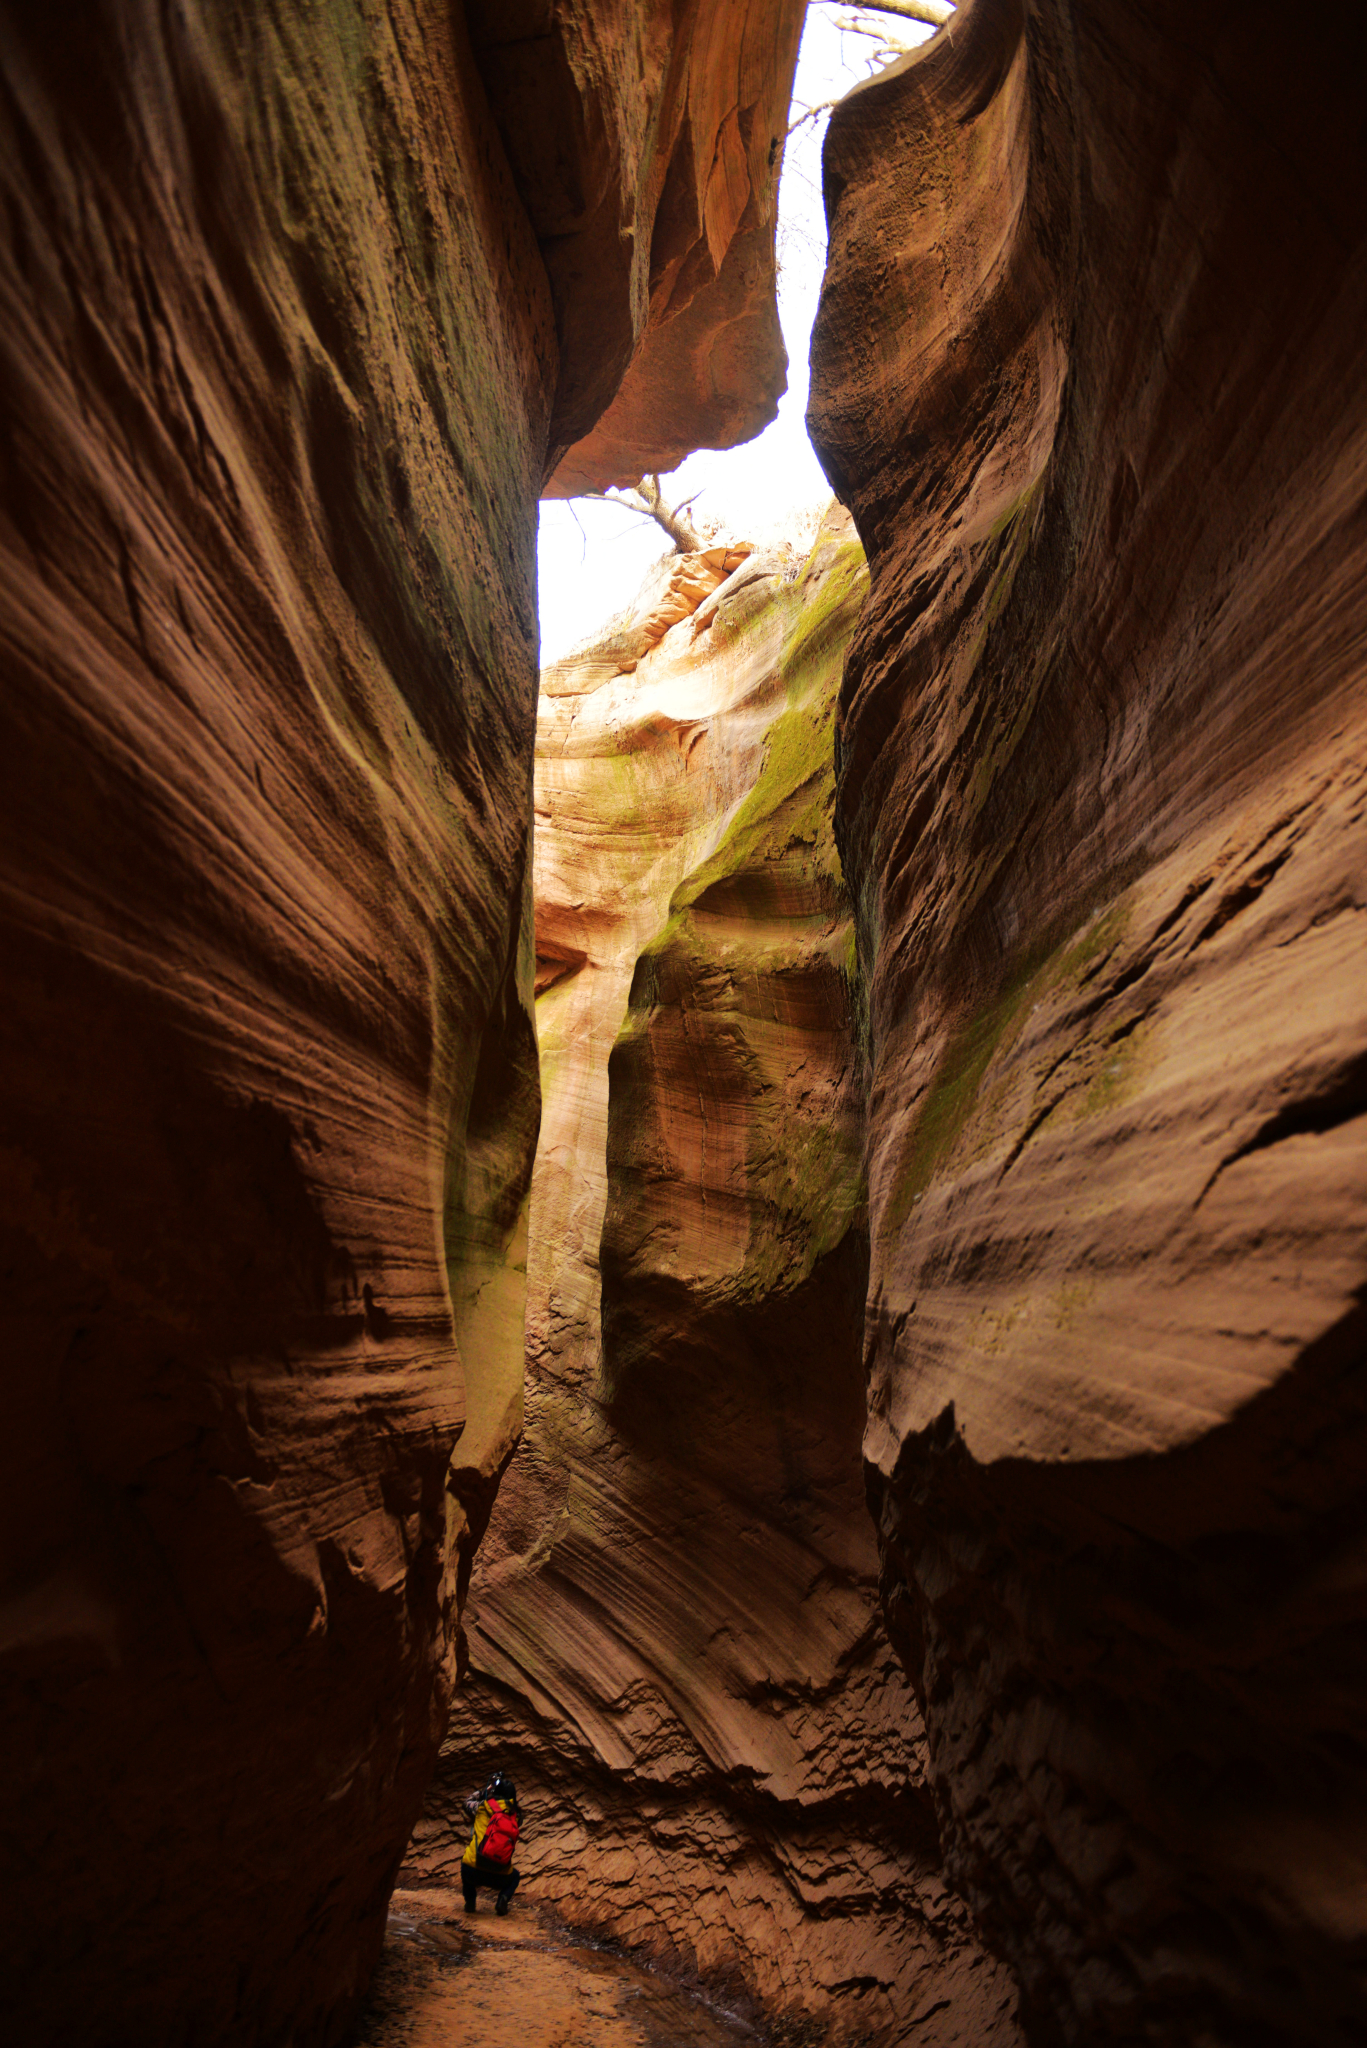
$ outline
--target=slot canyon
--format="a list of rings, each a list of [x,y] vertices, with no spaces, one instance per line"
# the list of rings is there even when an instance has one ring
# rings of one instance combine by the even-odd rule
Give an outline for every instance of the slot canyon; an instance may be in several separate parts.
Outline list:
[[[537,510],[751,441],[786,388],[774,231],[803,0],[4,0],[0,41],[5,992],[0,1202],[8,1299],[0,1503],[0,2016],[28,2048],[701,2045],[712,2022],[779,2048],[1359,2048],[1367,2039],[1367,965],[1367,16],[1166,0],[976,0],[834,105],[821,159],[828,239],[806,417],[833,499],[801,538],[729,534],[663,555],[633,600],[569,655],[539,663]],[[529,1816],[511,1918],[459,1916],[468,1796],[501,1764]],[[414,2018],[424,1969],[448,2017]]]

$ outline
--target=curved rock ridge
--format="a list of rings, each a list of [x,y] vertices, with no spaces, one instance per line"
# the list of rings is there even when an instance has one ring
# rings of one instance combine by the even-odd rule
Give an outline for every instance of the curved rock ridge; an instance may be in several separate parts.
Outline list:
[[[838,836],[855,901],[870,1011],[868,1463],[889,1628],[922,1698],[949,1870],[1020,1975],[1043,2039],[1347,2044],[1366,2029],[1363,1742],[1364,1317],[1367,1064],[1364,483],[1367,473],[1367,143],[1354,96],[1365,52],[1356,16],[1295,44],[1216,12],[974,1],[944,34],[841,105],[825,146],[830,257],[813,349],[811,432],[869,550],[871,585],[840,695]]]
[[[475,37],[519,185],[535,193],[528,209],[541,239],[575,376],[562,381],[552,428],[547,496],[566,496],[636,481],[648,470],[668,472],[698,447],[729,448],[751,438],[776,417],[788,365],[775,302],[776,199],[804,7],[803,0],[685,0],[644,29],[632,0],[543,0],[536,6],[479,0]]]
[[[460,7],[89,3],[52,28],[31,7],[7,7],[0,53],[4,400],[0,401],[0,598],[4,621],[4,1072],[0,1207],[7,1289],[0,1592],[0,1883],[6,1902],[1,2003],[14,2038],[89,2044],[337,2040],[380,1947],[386,1898],[446,1724],[461,1587],[520,1421],[527,1196],[538,1121],[529,835],[536,690],[535,505],[560,411],[581,433],[614,390],[645,321],[645,272],[602,389],[597,258],[547,272],[525,163],[509,169]],[[663,4],[619,10],[622,48],[638,35],[659,80],[651,112],[610,50],[583,117],[634,139],[597,162],[596,204],[622,223],[662,185],[658,138],[689,120],[702,156],[728,131],[729,76]],[[537,48],[572,71],[588,15]],[[782,59],[792,8],[753,9]],[[723,207],[713,239],[721,263],[740,229]],[[659,461],[679,436],[661,394]]]
[[[532,1188],[526,1435],[502,1485],[470,1614],[471,1673],[411,1856],[415,1872],[448,1876],[464,1842],[460,1806],[473,1752],[513,1768],[532,1821],[520,1855],[533,1892],[565,1914],[680,1962],[814,2037],[1014,2043],[1014,1990],[943,1883],[934,1825],[923,1793],[920,1717],[877,1618],[875,1545],[861,1489],[859,1319],[866,1269],[861,1090],[849,911],[832,834],[832,724],[843,651],[867,584],[860,547],[835,508],[808,558],[754,553],[704,597],[727,564],[677,557],[599,642],[545,673],[538,729],[536,893],[545,1118]],[[652,646],[660,617],[689,601]]]

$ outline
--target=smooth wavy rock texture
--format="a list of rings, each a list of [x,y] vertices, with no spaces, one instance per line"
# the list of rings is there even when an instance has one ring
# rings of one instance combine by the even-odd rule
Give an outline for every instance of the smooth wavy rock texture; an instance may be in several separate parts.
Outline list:
[[[647,1948],[822,2039],[1015,2043],[1014,1989],[945,1885],[924,1780],[920,1716],[877,1616],[875,1543],[861,1488],[859,1325],[867,1262],[852,924],[832,835],[832,726],[843,651],[867,584],[861,548],[836,509],[809,553],[672,558],[600,641],[543,673],[537,760],[537,953],[545,1115],[532,1186],[527,1432],[499,1493],[470,1614],[471,1673],[411,1856],[416,1875],[448,1876],[464,1843],[462,1800],[473,1754],[513,1769],[530,1819],[520,1856],[528,1897]]]
[[[0,542],[4,636],[4,1119],[0,1203],[10,1309],[4,1377],[0,1883],[6,1903],[1,2000],[14,2039],[91,2043],[336,2041],[379,1950],[387,1895],[446,1724],[459,1590],[520,1420],[526,1204],[538,1118],[529,850],[536,683],[535,500],[552,451],[610,401],[647,318],[644,269],[609,361],[600,347],[608,290],[594,256],[549,270],[539,167],[507,160],[485,88],[496,60],[470,47],[461,7],[90,3],[61,17],[13,4],[0,39],[3,341]],[[590,159],[604,217],[630,222],[684,101],[701,158],[723,147],[724,112],[665,4],[620,11],[651,52],[653,102],[615,58],[597,73],[583,120],[636,139]],[[530,24],[557,79],[575,73],[585,16]],[[792,6],[751,13],[790,44]],[[680,432],[660,391],[661,457]],[[718,260],[740,225],[719,211]]]
[[[1367,791],[1364,719],[1367,217],[1362,18],[1340,9],[1294,37],[1274,12],[974,0],[938,38],[840,106],[825,148],[830,257],[814,345],[810,428],[869,552],[871,587],[840,695],[838,829],[870,991],[869,1471],[889,1624],[923,1702],[949,1871],[1019,1975],[1042,2040],[1349,2043],[1367,2031],[1364,1753],[1364,1247],[1367,1243]]]

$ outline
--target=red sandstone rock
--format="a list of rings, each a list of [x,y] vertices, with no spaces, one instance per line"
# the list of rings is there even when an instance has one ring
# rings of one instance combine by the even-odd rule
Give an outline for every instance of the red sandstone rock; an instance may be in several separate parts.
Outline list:
[[[1342,12],[1303,38],[1180,7],[975,4],[948,31],[836,112],[825,155],[832,250],[814,348],[811,428],[869,551],[872,585],[841,693],[839,825],[871,983],[869,1465],[889,1622],[923,1700],[950,1870],[1019,1974],[1042,2025],[1069,2041],[1348,2042],[1367,2028],[1359,1809],[1366,1777],[1355,1703],[1366,1681],[1359,1545],[1366,1446],[1361,1385],[1367,1047],[1363,477],[1367,474],[1367,169],[1358,101],[1363,30]]]
[[[757,553],[705,597],[726,564],[674,557],[628,619],[543,677],[537,772],[538,1019],[546,1100],[530,1223],[528,1432],[500,1492],[471,1615],[472,1674],[411,1856],[429,1876],[449,1871],[464,1842],[459,1805],[474,1753],[511,1763],[533,1819],[522,1854],[530,1897],[666,1954],[832,2038],[977,2043],[1015,2041],[1014,1992],[943,1885],[934,1828],[923,1798],[920,1718],[876,1617],[874,1545],[858,1469],[863,1407],[858,1335],[866,1257],[849,913],[833,842],[831,732],[842,652],[865,588],[862,555],[841,514],[805,564]]]
[[[518,36],[503,0],[481,0],[477,41],[497,33],[499,45],[482,56],[521,189],[534,188],[530,206],[556,294],[557,322],[578,376],[562,380],[551,436],[548,495],[563,496],[638,480],[646,470],[668,471],[698,446],[728,448],[752,437],[775,417],[788,367],[774,297],[776,193],[804,7],[801,0],[684,0],[673,8],[673,35],[663,19],[643,25],[635,4],[550,0],[534,11],[555,23],[559,49],[548,59],[545,40],[529,41],[517,7]]]
[[[335,2040],[378,1951],[387,1893],[446,1722],[457,1594],[520,1418],[525,1201],[538,1113],[528,858],[535,673],[534,508],[557,408],[582,431],[626,367],[619,349],[601,383],[601,281],[546,267],[505,159],[458,7],[173,9],[96,0],[53,23],[14,5],[0,43],[3,339],[0,547],[4,633],[4,1112],[0,1190],[8,1296],[0,1623],[4,2008],[16,2039],[89,2043]],[[600,164],[605,215],[629,220],[660,122],[711,91],[660,8],[622,10],[663,80],[651,129],[612,50],[594,88],[592,117],[636,138]],[[633,283],[625,355],[646,316]],[[578,42],[540,52],[572,70]]]

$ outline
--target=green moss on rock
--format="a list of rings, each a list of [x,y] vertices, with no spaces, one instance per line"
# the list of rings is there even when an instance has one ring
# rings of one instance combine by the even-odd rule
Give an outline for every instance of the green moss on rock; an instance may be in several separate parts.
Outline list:
[[[994,1142],[1007,1085],[984,1088],[990,1077],[999,1074],[1030,1010],[1052,996],[1080,989],[1122,939],[1130,918],[1133,900],[1128,890],[1057,943],[1042,942],[1025,955],[994,996],[952,1028],[901,1159],[882,1218],[881,1233],[890,1237],[905,1225],[912,1208],[952,1156],[963,1158],[970,1124],[978,1137],[970,1156],[977,1157]],[[1076,1117],[1102,1113],[1131,1098],[1139,1083],[1152,1028],[1131,1018],[1098,1043],[1084,1040],[1058,1077],[1061,1090],[1060,1112]]]
[[[775,710],[754,784],[734,810],[714,849],[674,891],[666,924],[640,953],[625,1022],[613,1054],[609,1152],[611,1197],[604,1242],[605,1302],[650,1285],[656,1263],[667,1256],[674,1285],[690,1254],[678,1231],[669,1242],[632,1232],[633,1189],[648,1184],[664,1074],[676,1076],[681,1037],[697,1050],[700,1081],[743,1103],[745,1162],[741,1194],[750,1223],[741,1270],[685,1283],[717,1313],[716,1288],[737,1315],[803,1285],[864,1219],[867,1204],[856,1041],[863,994],[851,910],[834,837],[834,725],[844,654],[868,586],[859,542],[823,531],[797,578],[767,580],[761,605],[749,604],[727,630],[772,631],[775,606],[784,616]],[[794,1017],[792,1037],[774,1040],[778,1017]]]

